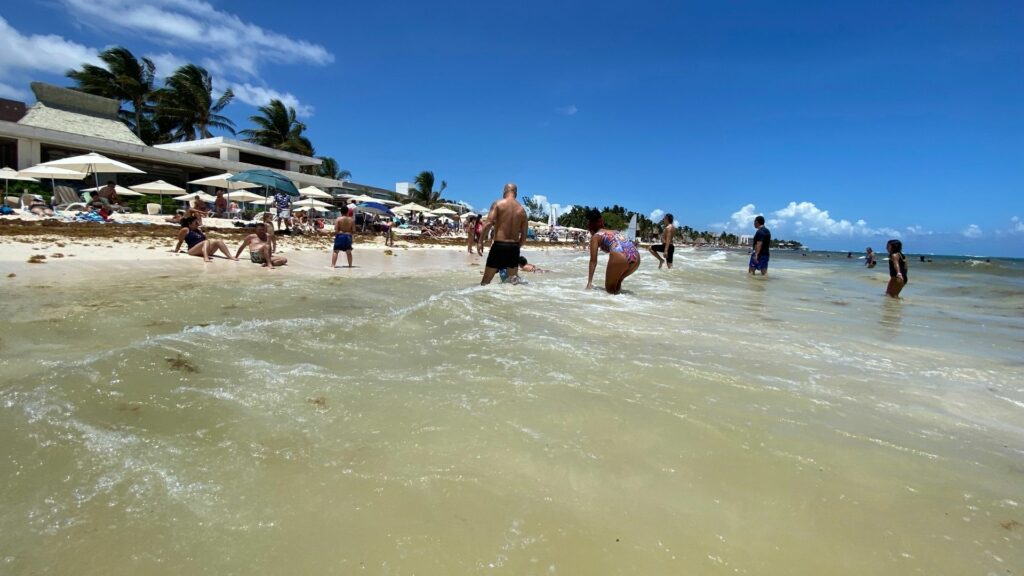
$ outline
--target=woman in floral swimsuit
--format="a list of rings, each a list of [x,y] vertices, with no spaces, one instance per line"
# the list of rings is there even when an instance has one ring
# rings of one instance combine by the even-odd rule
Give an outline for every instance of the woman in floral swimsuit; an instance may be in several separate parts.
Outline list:
[[[640,255],[635,245],[618,232],[604,229],[604,222],[600,212],[595,209],[590,209],[587,214],[588,228],[592,235],[590,246],[590,259],[587,288],[591,290],[594,275],[597,265],[597,259],[599,250],[609,254],[606,271],[605,288],[611,294],[618,294],[621,290],[622,281],[638,269],[640,262]]]

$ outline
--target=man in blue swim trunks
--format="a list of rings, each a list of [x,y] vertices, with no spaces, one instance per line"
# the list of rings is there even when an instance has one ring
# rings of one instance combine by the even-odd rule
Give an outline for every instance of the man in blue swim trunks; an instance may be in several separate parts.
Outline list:
[[[339,252],[345,252],[347,257],[348,267],[352,268],[353,235],[355,231],[355,225],[354,220],[349,211],[343,211],[341,215],[335,220],[335,236],[331,264],[332,268],[337,268],[336,264]]]
[[[765,220],[763,216],[759,215],[754,219],[754,226],[757,230],[753,238],[753,248],[748,267],[748,274],[753,275],[756,271],[760,271],[761,275],[766,275],[770,256],[769,251],[771,239],[771,235],[770,230],[765,227]]]

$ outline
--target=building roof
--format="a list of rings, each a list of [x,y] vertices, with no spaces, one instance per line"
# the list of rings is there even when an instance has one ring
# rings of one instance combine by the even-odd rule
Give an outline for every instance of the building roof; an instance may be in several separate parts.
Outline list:
[[[260,156],[296,162],[302,165],[320,165],[323,161],[316,158],[272,148],[248,142],[221,137],[213,137],[204,139],[156,145],[153,147],[182,152],[197,154],[217,152],[223,148],[230,148]]]
[[[32,105],[18,123],[23,125],[100,138],[120,142],[135,144],[145,144],[117,117],[121,105],[118,101],[39,82],[32,82],[31,87],[38,101]]]
[[[120,120],[114,120],[52,108],[39,101],[32,106],[17,123],[22,125],[53,130],[119,142],[143,145],[144,143]]]

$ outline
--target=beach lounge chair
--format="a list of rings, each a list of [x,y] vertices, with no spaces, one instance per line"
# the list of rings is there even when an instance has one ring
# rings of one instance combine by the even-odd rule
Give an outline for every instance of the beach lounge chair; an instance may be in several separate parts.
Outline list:
[[[18,197],[14,196],[4,196],[4,204],[11,208],[20,208],[20,201]]]
[[[162,209],[161,204],[157,203],[147,203],[146,206],[147,214],[152,215],[157,215],[161,214]]]
[[[73,189],[64,185],[60,185],[54,187],[54,202],[56,210],[80,211],[85,210],[86,205]]]

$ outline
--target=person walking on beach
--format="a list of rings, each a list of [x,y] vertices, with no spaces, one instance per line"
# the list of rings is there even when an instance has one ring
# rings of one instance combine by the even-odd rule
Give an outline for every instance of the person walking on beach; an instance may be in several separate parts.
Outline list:
[[[753,240],[753,248],[748,267],[748,274],[753,275],[756,271],[760,271],[761,275],[766,275],[770,256],[770,249],[771,235],[770,230],[765,227],[765,219],[761,214],[754,218],[754,226],[756,230]]]
[[[261,265],[269,269],[273,269],[277,266],[282,266],[287,263],[287,259],[282,256],[272,256],[271,238],[268,233],[268,227],[266,223],[261,222],[256,224],[255,229],[255,233],[246,236],[235,254],[236,261],[244,249],[248,246],[250,250],[250,258],[251,262]]]
[[[586,289],[591,289],[594,275],[597,267],[598,252],[603,251],[609,254],[606,270],[605,288],[608,293],[613,294],[620,293],[623,280],[635,272],[640,264],[640,255],[634,243],[617,231],[603,229],[605,225],[602,214],[597,209],[590,209],[587,213],[588,229],[592,235],[590,243],[590,258],[587,284]]]
[[[287,230],[290,230],[292,222],[291,213],[291,207],[292,201],[290,196],[286,193],[280,190],[274,195],[278,224],[278,231],[280,231],[283,223]]]
[[[209,240],[199,226],[199,220],[195,217],[186,217],[181,220],[181,227],[177,236],[177,244],[172,252],[179,253],[182,242],[187,245],[187,254],[194,256],[202,256],[205,262],[211,262],[210,253],[220,250],[228,259],[237,260],[237,257],[232,257],[226,245],[223,240]]]
[[[874,250],[870,247],[866,247],[866,259],[865,266],[869,268],[869,269],[873,269],[876,265],[876,260]]]
[[[339,252],[345,252],[349,269],[352,265],[353,235],[355,231],[355,222],[349,211],[346,211],[335,220],[335,235],[331,263],[331,268],[336,268],[336,263]]]
[[[224,190],[219,188],[216,192],[216,196],[214,202],[214,217],[221,218],[227,217],[228,213],[228,200],[224,195]]]
[[[467,236],[467,252],[473,254],[477,240],[476,236],[477,230],[477,223],[480,217],[476,214],[469,216],[465,225],[465,229]]]
[[[507,268],[510,283],[516,284],[519,282],[518,273],[520,250],[527,237],[527,218],[525,210],[517,199],[517,187],[513,182],[505,185],[502,198],[493,204],[485,220],[480,233],[481,242],[491,228],[495,229],[495,238],[489,250],[481,285],[489,284],[499,269]]]
[[[907,261],[902,251],[902,242],[896,238],[888,241],[886,248],[889,256],[889,266],[890,278],[886,290],[886,295],[897,299],[908,281],[907,270]]]
[[[661,223],[664,227],[662,234],[662,243],[649,247],[650,252],[656,257],[659,262],[659,270],[666,263],[669,270],[673,267],[674,251],[674,246],[673,241],[675,230],[673,214],[669,213],[664,215]]]

